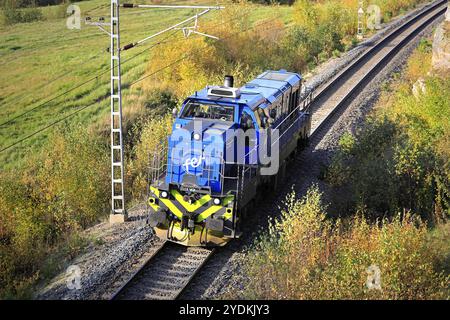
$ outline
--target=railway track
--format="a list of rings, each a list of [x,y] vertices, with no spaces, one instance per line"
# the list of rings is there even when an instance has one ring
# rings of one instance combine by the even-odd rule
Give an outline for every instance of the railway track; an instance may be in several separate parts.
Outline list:
[[[173,300],[177,298],[195,275],[213,253],[214,249],[203,248],[199,247],[186,247],[165,241],[153,255],[149,256],[142,266],[134,273],[127,282],[112,295],[111,300]]]
[[[312,121],[311,136],[317,136],[336,112],[346,104],[352,96],[374,77],[388,62],[402,48],[421,31],[445,13],[447,0],[435,2],[427,6],[417,15],[390,32],[337,74],[330,80],[316,90],[314,100],[311,107]],[[164,242],[159,247],[146,257],[141,265],[123,285],[110,297],[112,300],[129,299],[177,299],[196,274],[213,254],[214,249],[181,246],[173,243]]]

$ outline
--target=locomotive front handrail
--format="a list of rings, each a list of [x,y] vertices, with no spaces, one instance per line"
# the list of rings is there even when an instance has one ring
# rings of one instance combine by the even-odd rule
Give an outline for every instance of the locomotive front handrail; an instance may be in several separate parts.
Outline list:
[[[225,175],[225,165],[236,165],[242,167],[241,173],[244,175],[251,169],[252,165],[243,163],[239,163],[227,161],[222,157],[204,155],[205,159],[205,164],[212,161],[219,161],[219,165],[222,169],[217,173],[219,177],[220,189],[220,195],[223,196],[230,192],[238,193],[238,189],[231,189],[225,190],[225,185],[226,181],[235,181],[239,184],[240,181],[239,172],[234,175]],[[156,181],[165,180],[167,175],[169,175],[169,181],[173,174],[173,170],[170,170],[170,167],[166,158],[156,155],[166,154],[168,147],[164,147],[158,150],[154,150],[153,160],[149,166],[149,172],[151,172],[151,180],[148,184],[155,184]],[[207,186],[211,187],[211,174],[214,170],[207,165],[202,168],[202,172],[199,176],[208,175]],[[172,166],[174,161],[169,161]],[[163,159],[165,161],[157,161]],[[168,168],[168,171],[163,169]]]

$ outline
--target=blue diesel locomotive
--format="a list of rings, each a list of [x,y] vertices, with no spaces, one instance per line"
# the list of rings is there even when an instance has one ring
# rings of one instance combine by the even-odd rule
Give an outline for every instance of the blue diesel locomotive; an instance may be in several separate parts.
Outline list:
[[[175,119],[172,132],[168,139],[166,147],[160,150],[161,157],[154,158],[153,163],[148,202],[150,210],[149,215],[149,222],[154,229],[158,237],[189,246],[218,246],[226,244],[229,240],[240,237],[240,224],[244,216],[250,211],[257,198],[269,190],[273,190],[283,177],[286,163],[293,154],[305,144],[310,134],[311,122],[309,111],[310,96],[301,99],[302,79],[299,74],[281,71],[266,71],[240,88],[233,88],[233,76],[226,76],[224,85],[208,87],[187,98],[178,113],[174,112]]]

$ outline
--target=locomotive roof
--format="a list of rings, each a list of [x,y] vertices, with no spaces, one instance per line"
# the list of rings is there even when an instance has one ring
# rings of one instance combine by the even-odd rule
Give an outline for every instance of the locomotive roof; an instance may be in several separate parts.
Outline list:
[[[194,99],[205,100],[217,102],[222,102],[234,104],[246,104],[253,109],[257,107],[262,103],[266,102],[266,100],[272,103],[284,92],[290,87],[298,85],[301,79],[300,74],[288,72],[284,70],[278,71],[267,71],[261,74],[255,79],[249,82],[240,88],[240,94],[239,98],[221,97],[217,97],[208,95],[208,87],[189,97]],[[262,108],[267,107],[263,105]]]

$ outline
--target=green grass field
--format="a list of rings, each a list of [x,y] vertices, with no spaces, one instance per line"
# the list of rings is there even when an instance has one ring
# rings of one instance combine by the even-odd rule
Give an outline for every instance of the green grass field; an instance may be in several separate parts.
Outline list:
[[[109,46],[109,37],[95,26],[84,25],[84,16],[89,15],[95,19],[101,16],[109,17],[109,2],[104,0],[92,0],[75,3],[81,10],[82,21],[80,30],[69,30],[66,26],[66,18],[55,18],[55,12],[65,8],[57,6],[41,8],[45,16],[50,17],[43,21],[0,27],[0,102],[2,106],[0,110],[0,150],[52,123],[84,107],[89,106],[66,121],[78,120],[87,125],[97,122],[109,112],[109,71],[110,65],[109,54],[106,50]],[[121,9],[121,46],[140,39],[193,15],[194,10],[189,9],[178,10],[154,9]],[[168,33],[144,45],[122,53],[122,82],[125,88],[122,92],[125,98],[129,90],[125,84],[138,80],[145,72],[152,50],[158,50],[158,46],[152,48],[155,42],[164,40]],[[50,129],[44,131],[5,151],[0,153],[0,167],[6,168],[18,165],[32,152],[39,149],[47,140]],[[271,7],[254,5],[247,18],[252,22],[271,15]],[[68,94],[55,99],[54,98],[77,85],[94,77],[104,71],[99,78],[72,91]],[[183,3],[216,5],[215,1],[199,0],[195,1],[165,1],[164,4]],[[291,7],[282,7],[283,20],[289,21]],[[201,19],[218,19],[218,12],[212,12]],[[17,119],[5,124],[9,120],[35,107],[39,107]],[[130,61],[125,61],[145,49],[149,49]],[[181,31],[172,38],[182,37]],[[54,99],[48,103],[42,104],[50,99]]]

